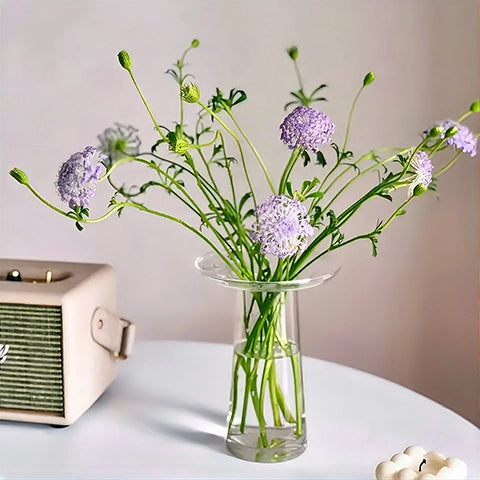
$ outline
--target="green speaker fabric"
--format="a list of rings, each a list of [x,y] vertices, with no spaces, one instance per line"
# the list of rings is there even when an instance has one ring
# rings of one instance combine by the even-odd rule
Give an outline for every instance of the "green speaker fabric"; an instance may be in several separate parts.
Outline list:
[[[60,306],[48,306],[21,304],[10,304],[0,303],[0,344],[11,345],[6,360],[0,366],[0,408],[40,412],[62,415],[64,411],[62,342],[62,312]]]

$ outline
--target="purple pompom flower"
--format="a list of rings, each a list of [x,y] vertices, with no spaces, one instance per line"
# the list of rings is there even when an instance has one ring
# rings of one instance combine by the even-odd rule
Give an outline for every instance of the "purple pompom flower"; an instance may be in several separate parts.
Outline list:
[[[413,195],[417,186],[419,186],[424,191],[426,190],[432,181],[432,174],[433,166],[426,152],[422,151],[417,151],[411,162],[411,168],[412,166],[415,173],[411,178],[408,193],[409,197]]]
[[[83,152],[74,153],[60,168],[55,186],[62,201],[68,202],[69,207],[73,209],[76,206],[88,207],[90,198],[94,195],[96,184],[102,173],[103,165],[100,163],[108,158],[100,151],[91,146],[87,146]]]
[[[284,120],[280,126],[281,134],[281,140],[291,149],[301,146],[306,150],[317,152],[322,145],[331,143],[335,127],[328,116],[324,113],[318,110],[304,106],[299,106],[290,113]]]
[[[261,243],[261,252],[265,254],[270,254],[280,258],[285,258],[305,249],[307,244],[307,237],[311,236],[314,232],[313,228],[310,224],[306,209],[299,200],[280,195],[272,195],[264,202],[256,207],[256,221],[252,226],[253,230],[251,237],[253,241]]]
[[[437,124],[445,129],[440,136],[445,139],[445,133],[450,127],[455,126],[459,129],[457,133],[451,137],[447,138],[446,142],[448,145],[463,151],[465,153],[469,153],[473,158],[477,152],[477,139],[474,135],[469,128],[459,123],[455,122],[451,120],[445,120]]]

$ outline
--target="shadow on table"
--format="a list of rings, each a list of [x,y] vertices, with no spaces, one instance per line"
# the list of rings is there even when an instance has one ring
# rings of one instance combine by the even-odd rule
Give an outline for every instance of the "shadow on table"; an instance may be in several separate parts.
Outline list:
[[[184,425],[170,424],[160,422],[155,425],[160,428],[162,432],[174,438],[176,438],[184,442],[192,443],[204,446],[214,451],[225,454],[230,455],[225,446],[224,436],[191,428]]]
[[[140,399],[134,393],[127,400],[123,398],[122,409],[128,411],[128,416],[145,429],[163,433],[179,440],[204,446],[214,451],[230,455],[225,446],[224,436],[207,430],[218,430],[226,426],[226,417],[225,412],[212,408],[203,404],[198,404],[181,399],[161,395],[157,396],[147,395],[143,391]],[[198,428],[199,423],[205,425],[205,429]],[[125,415],[124,420],[128,419]]]

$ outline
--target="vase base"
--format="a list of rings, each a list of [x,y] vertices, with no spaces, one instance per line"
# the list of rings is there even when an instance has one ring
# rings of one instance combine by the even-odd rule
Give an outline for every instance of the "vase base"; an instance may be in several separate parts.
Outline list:
[[[299,436],[295,435],[295,426],[283,427],[276,428],[272,427],[266,429],[266,433],[268,442],[268,447],[261,446],[259,427],[246,427],[244,433],[232,433],[227,436],[226,445],[229,452],[236,457],[248,461],[264,463],[275,463],[290,460],[299,456],[305,451],[306,447],[305,422],[303,421],[302,430],[303,434]]]

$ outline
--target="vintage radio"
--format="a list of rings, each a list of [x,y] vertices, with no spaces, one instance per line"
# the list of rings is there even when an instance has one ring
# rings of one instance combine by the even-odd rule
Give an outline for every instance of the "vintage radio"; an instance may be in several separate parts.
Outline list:
[[[117,359],[125,359],[131,351],[134,337],[134,325],[116,315],[116,288],[113,270],[109,265],[17,260],[0,260],[0,419],[42,423],[60,426],[70,425],[89,408],[115,378]]]

